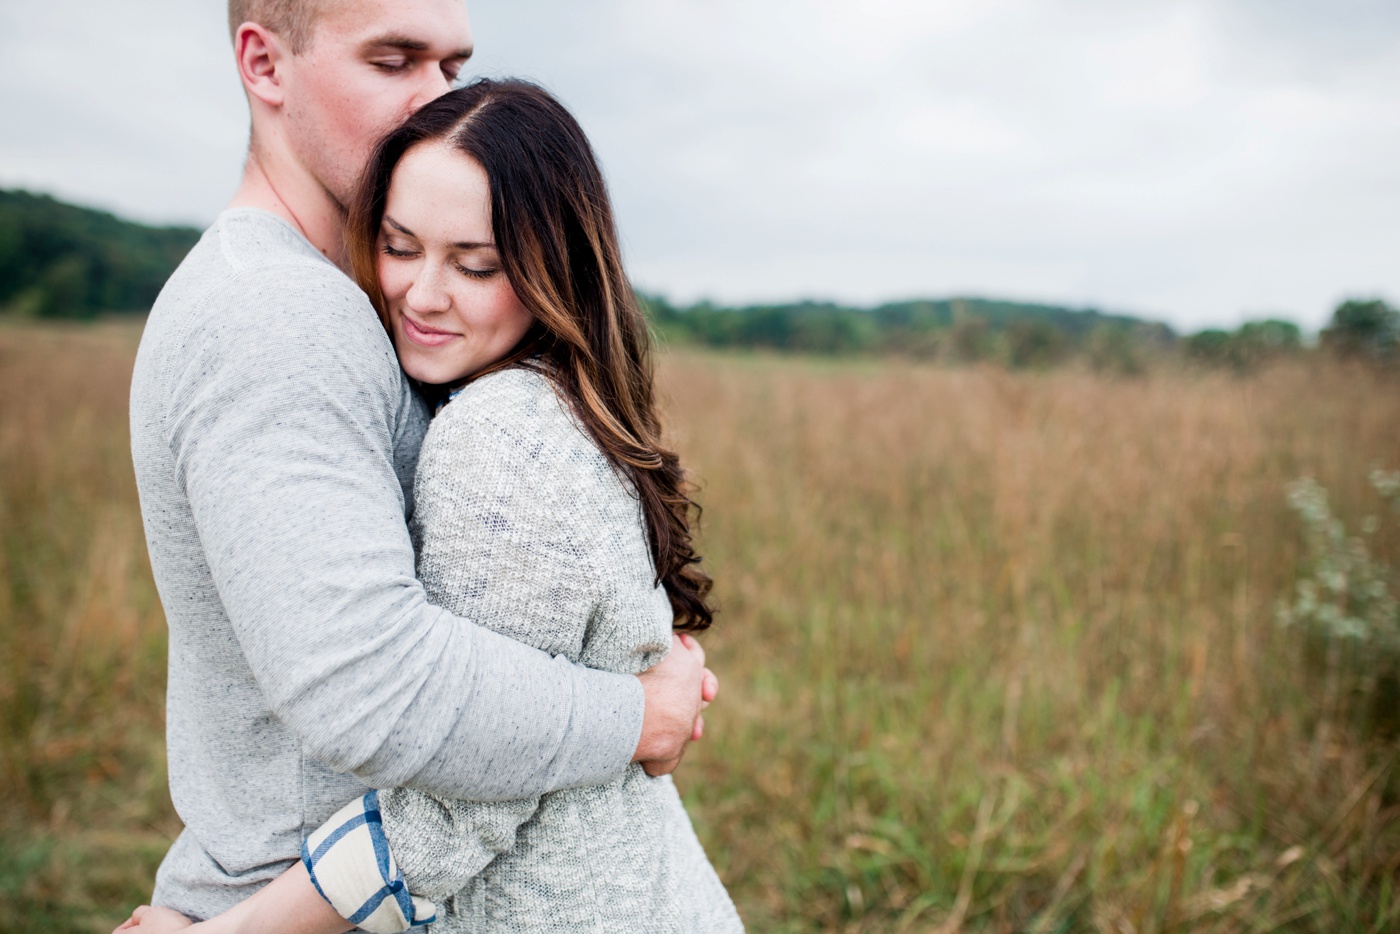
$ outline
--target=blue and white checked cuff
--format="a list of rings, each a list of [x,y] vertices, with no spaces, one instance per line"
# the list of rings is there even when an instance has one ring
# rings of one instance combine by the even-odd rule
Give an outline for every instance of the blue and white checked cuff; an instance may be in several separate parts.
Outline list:
[[[340,810],[307,838],[302,847],[302,859],[319,893],[347,921],[372,934],[396,934],[425,926],[436,920],[436,907],[431,901],[411,895],[393,857],[383,830],[376,792],[372,791]]]

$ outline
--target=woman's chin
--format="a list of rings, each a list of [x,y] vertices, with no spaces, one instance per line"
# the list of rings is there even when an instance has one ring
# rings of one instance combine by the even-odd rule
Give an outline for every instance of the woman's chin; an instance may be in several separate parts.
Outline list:
[[[420,362],[409,360],[402,360],[401,365],[405,373],[414,380],[425,385],[445,385],[456,381],[461,378],[448,372],[444,368],[424,365]]]

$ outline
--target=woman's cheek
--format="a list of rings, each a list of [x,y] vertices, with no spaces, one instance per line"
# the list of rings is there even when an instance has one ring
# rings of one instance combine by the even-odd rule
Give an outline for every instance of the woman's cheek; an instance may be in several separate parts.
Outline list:
[[[385,300],[392,303],[398,300],[402,295],[404,291],[400,283],[401,275],[396,275],[396,271],[393,265],[381,259],[376,270],[381,292]]]

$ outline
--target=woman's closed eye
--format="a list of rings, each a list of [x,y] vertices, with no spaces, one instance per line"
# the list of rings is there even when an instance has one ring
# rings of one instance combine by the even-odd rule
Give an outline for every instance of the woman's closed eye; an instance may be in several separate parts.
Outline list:
[[[454,264],[461,273],[471,278],[484,280],[492,278],[499,272],[499,268],[472,268],[459,264]]]
[[[411,257],[417,255],[417,251],[410,249],[397,249],[386,241],[381,248],[381,252],[388,256],[395,257]]]

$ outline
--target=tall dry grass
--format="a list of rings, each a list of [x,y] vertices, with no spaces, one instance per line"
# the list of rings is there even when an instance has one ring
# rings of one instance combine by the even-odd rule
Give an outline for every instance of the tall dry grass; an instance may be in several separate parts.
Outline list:
[[[754,930],[1346,930],[1386,930],[1400,919],[1400,786],[1395,745],[1325,729],[1298,640],[1272,623],[1274,602],[1292,586],[1301,538],[1283,490],[1299,474],[1314,474],[1353,516],[1370,505],[1364,476],[1369,465],[1400,466],[1400,394],[1394,381],[1324,368],[1276,369],[1250,380],[1176,373],[1120,383],[1074,372],[1016,376],[999,370],[837,365],[675,354],[664,369],[682,445],[705,483],[705,541],[727,610],[709,642],[726,687],[712,736],[682,781]]]
[[[149,886],[151,871],[179,825],[172,817],[165,787],[163,744],[164,624],[148,565],[130,460],[126,415],[132,360],[139,332],[131,326],[66,327],[12,326],[0,328],[0,657],[0,874],[0,931],[109,930],[121,906]]]
[[[1400,758],[1394,741],[1363,733],[1318,701],[1317,680],[1298,640],[1271,620],[1299,567],[1301,538],[1283,487],[1302,473],[1318,477],[1346,517],[1369,510],[1366,469],[1400,466],[1400,391],[1379,376],[1321,368],[1275,369],[1246,380],[1165,372],[1123,383],[1069,371],[1041,374],[676,353],[661,367],[674,435],[704,485],[704,546],[725,612],[707,642],[724,691],[679,778],[701,833],[753,931],[1386,930],[1400,923]],[[5,798],[19,803],[0,814],[0,930],[105,930],[142,894],[175,824],[167,808],[160,741],[164,630],[145,562],[126,447],[125,402],[134,330],[62,331],[0,328],[0,631],[7,667],[0,699]]]

